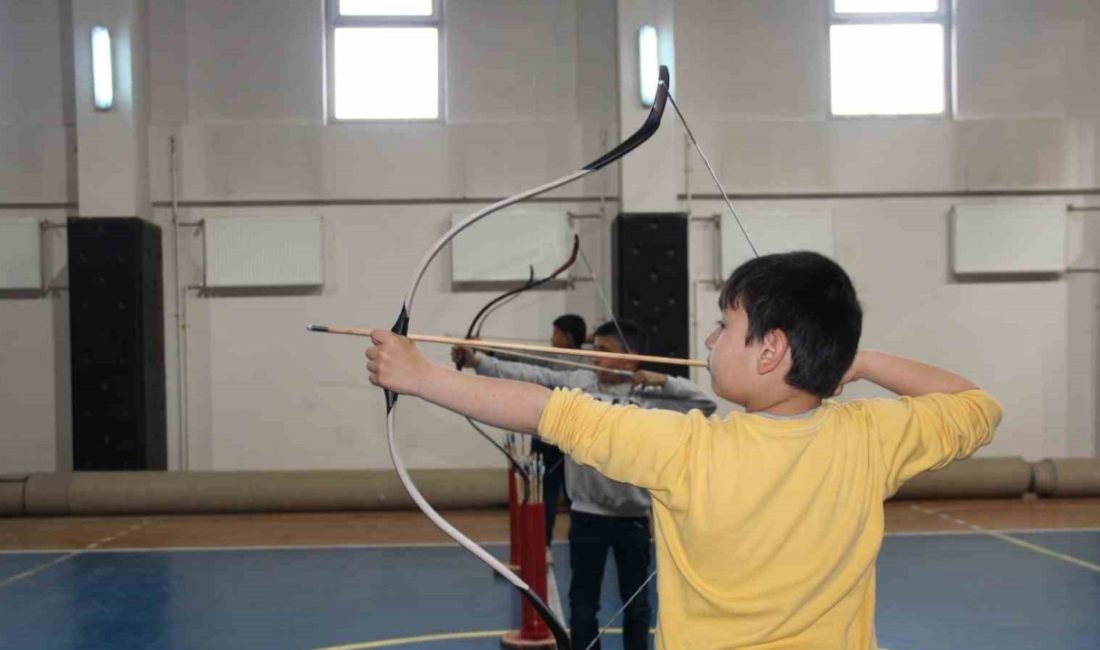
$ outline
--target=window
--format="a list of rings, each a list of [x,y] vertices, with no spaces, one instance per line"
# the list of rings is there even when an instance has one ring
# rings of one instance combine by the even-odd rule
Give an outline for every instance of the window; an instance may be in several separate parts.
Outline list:
[[[834,116],[878,116],[947,115],[949,106],[950,32],[949,0],[827,0],[830,5],[829,43],[830,91],[830,113]]]
[[[441,0],[327,0],[327,102],[329,119],[337,121],[378,120],[434,120],[440,117],[441,95]]]

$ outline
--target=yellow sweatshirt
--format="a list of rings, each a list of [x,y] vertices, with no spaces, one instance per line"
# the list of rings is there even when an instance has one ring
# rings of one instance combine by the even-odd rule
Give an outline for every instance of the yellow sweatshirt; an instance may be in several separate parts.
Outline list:
[[[828,401],[804,418],[778,419],[736,412],[724,419],[600,403],[579,392],[556,390],[542,413],[538,433],[581,463],[592,466],[613,479],[649,488],[653,501],[657,556],[659,607],[657,647],[672,650],[745,648],[762,649],[875,649],[875,563],[884,532],[883,501],[911,476],[966,456],[990,441],[1003,413],[997,401],[982,391],[839,403]]]

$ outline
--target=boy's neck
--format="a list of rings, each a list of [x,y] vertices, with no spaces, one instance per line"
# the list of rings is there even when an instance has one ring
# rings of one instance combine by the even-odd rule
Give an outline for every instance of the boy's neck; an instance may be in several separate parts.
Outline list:
[[[818,396],[800,391],[796,391],[769,400],[763,399],[758,403],[745,404],[746,413],[764,413],[779,416],[789,416],[802,414],[817,408],[821,405],[822,399]]]

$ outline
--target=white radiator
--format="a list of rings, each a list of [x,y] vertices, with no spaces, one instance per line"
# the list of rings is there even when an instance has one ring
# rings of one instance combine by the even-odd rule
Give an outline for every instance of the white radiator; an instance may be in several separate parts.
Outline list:
[[[204,285],[209,288],[287,287],[319,286],[323,284],[323,250],[322,219],[318,216],[297,217],[222,217],[205,219],[203,228],[205,249]]]
[[[515,210],[490,215],[459,234],[452,242],[452,279],[453,283],[504,281],[522,281],[529,278],[531,266],[539,279],[547,275],[567,259],[572,249],[573,234],[567,213],[563,211]],[[469,214],[453,214],[452,225],[464,220]]]
[[[43,289],[41,231],[39,220],[32,218],[0,218],[0,289],[17,290]]]
[[[955,206],[953,217],[953,270],[958,274],[1060,273],[1066,271],[1067,226],[1065,208],[1061,205],[1007,206],[1000,205]]]

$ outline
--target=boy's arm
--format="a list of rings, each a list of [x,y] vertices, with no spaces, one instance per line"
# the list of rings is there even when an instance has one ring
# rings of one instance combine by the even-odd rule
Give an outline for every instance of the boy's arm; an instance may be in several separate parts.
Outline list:
[[[989,443],[1002,417],[1002,409],[999,403],[968,380],[951,372],[918,362],[884,353],[867,351],[859,353],[846,380],[866,379],[901,395],[901,400],[872,400],[866,407],[872,419],[873,433],[880,442],[885,472],[885,489],[887,495],[893,494],[905,481],[924,471],[941,468],[953,460],[969,456],[979,447]]]
[[[640,408],[635,405],[624,406],[599,401],[577,390],[566,391],[558,389],[545,406],[539,425],[539,435],[559,448],[577,462],[594,468],[608,478],[651,490],[653,496],[671,508],[681,508],[687,495],[686,485],[693,441],[700,439],[697,433],[709,429],[711,424],[700,412],[680,413],[670,410]]]
[[[644,386],[641,395],[645,397],[653,407],[685,412],[695,409],[699,410],[708,416],[714,413],[718,405],[693,382],[688,379],[660,374],[649,371],[638,371],[637,376],[643,373],[662,380],[643,381]]]
[[[468,366],[472,367],[478,375],[529,382],[550,388],[561,387],[580,387],[592,383],[584,381],[594,375],[589,371],[563,371],[527,363],[508,361],[482,355],[475,352],[469,359]]]
[[[470,375],[430,363],[408,339],[385,330],[375,330],[370,334],[374,345],[366,351],[371,383],[401,394],[414,395],[455,412],[496,427],[524,433],[536,433],[538,428],[539,418],[551,394],[550,389],[530,383]]]
[[[899,395],[913,397],[935,393],[955,393],[977,389],[976,385],[955,373],[910,359],[881,352],[867,350],[858,353],[852,367],[844,378],[844,383],[860,379],[868,380]]]
[[[687,443],[693,427],[707,425],[702,415],[686,415],[665,411],[648,411],[598,402],[578,391],[552,393],[549,389],[531,383],[475,376],[431,364],[408,339],[385,330],[377,330],[370,333],[374,346],[366,351],[371,383],[401,394],[414,395],[458,413],[500,428],[526,433],[539,433],[581,462],[591,465],[610,478],[657,490],[670,490],[683,483],[686,471]]]

